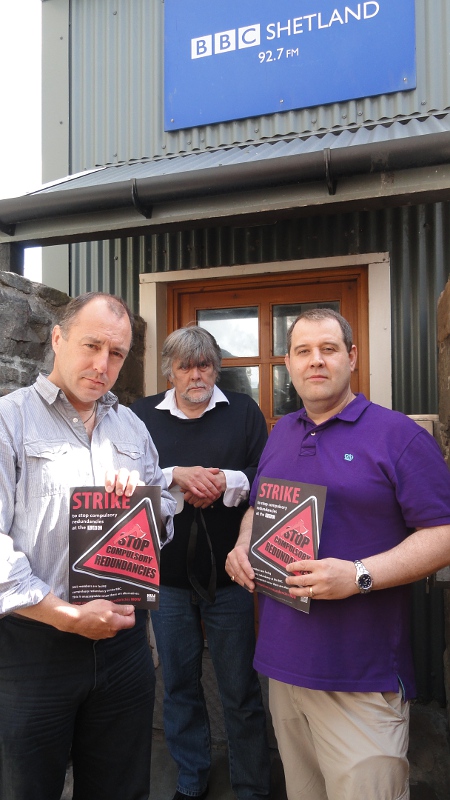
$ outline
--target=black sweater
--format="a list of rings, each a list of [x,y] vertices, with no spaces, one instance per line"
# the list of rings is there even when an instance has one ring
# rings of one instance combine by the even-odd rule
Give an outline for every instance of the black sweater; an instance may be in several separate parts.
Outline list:
[[[138,400],[131,407],[147,427],[158,451],[161,468],[176,466],[199,466],[242,471],[247,477],[251,486],[262,450],[267,438],[266,424],[263,415],[256,403],[246,394],[223,391],[230,404],[221,403],[197,419],[180,419],[167,411],[154,408],[164,399],[164,393]],[[202,511],[217,564],[217,586],[229,585],[230,580],[224,569],[227,554],[233,548],[237,538],[242,517],[248,506],[246,502],[237,507],[225,507],[221,498]],[[174,517],[174,539],[163,547],[161,554],[161,582],[166,585],[186,588],[190,587],[186,569],[187,551],[190,530],[195,511],[192,505],[184,503],[183,511]],[[210,549],[200,523],[194,562],[194,573],[203,586],[207,586],[211,568]]]

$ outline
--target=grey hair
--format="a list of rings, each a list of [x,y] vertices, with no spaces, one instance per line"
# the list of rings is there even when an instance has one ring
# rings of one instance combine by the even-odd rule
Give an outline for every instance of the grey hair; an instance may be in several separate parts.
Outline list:
[[[127,304],[122,298],[106,293],[97,291],[95,292],[88,292],[71,299],[66,306],[60,319],[59,324],[63,338],[67,339],[71,327],[74,323],[78,315],[83,308],[95,299],[105,299],[109,310],[116,315],[119,319],[127,315],[130,322],[131,330],[133,335],[134,316]]]
[[[348,322],[342,315],[330,308],[316,308],[307,310],[300,314],[290,326],[287,332],[287,352],[289,355],[291,347],[293,330],[295,326],[300,320],[304,319],[312,321],[321,321],[325,319],[335,319],[339,324],[342,332],[344,343],[349,353],[353,345],[353,335],[351,326]]]
[[[216,374],[220,375],[222,357],[220,348],[215,339],[207,330],[198,326],[189,326],[175,330],[165,340],[162,351],[161,369],[164,376],[169,380],[172,374],[172,364],[176,360],[185,366],[196,366],[203,362],[212,366]]]

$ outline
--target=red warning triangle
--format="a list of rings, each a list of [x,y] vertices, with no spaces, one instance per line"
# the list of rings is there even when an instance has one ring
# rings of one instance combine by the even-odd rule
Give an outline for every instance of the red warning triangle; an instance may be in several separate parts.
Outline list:
[[[159,561],[159,538],[151,501],[146,497],[139,504],[117,520],[113,526],[79,558],[73,566],[75,571],[98,576],[111,580],[117,580],[146,589],[158,590],[160,566]]]
[[[286,565],[295,561],[306,561],[316,557],[319,530],[317,514],[317,499],[312,495],[302,503],[298,505],[273,526],[258,540],[253,544],[251,549],[253,554],[280,572],[285,573]]]

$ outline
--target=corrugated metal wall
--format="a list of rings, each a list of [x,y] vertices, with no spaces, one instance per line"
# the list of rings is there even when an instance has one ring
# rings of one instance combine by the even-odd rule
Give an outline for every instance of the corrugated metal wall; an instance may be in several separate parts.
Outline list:
[[[74,246],[72,294],[98,289],[120,294],[138,309],[138,272],[161,272],[202,267],[256,263],[388,251],[391,259],[393,350],[393,406],[405,413],[436,413],[438,409],[436,367],[436,306],[438,297],[448,280],[450,267],[450,203],[282,221],[270,226],[197,230]],[[442,589],[432,589],[428,594],[423,581],[413,586],[413,643],[419,699],[425,702],[433,700],[446,705],[443,673],[444,618]]]
[[[270,226],[242,228],[214,228],[75,245],[72,249],[71,294],[98,289],[120,294],[138,310],[139,272],[159,272],[198,268],[324,257],[386,251],[390,253],[391,261],[393,323],[393,406],[406,414],[438,413],[436,366],[436,306],[438,297],[448,280],[450,268],[450,203],[437,204],[385,209],[376,211],[280,221]]]
[[[442,111],[450,107],[450,0],[416,0],[417,54],[417,90],[170,133],[163,132],[163,0],[70,0],[71,101],[70,170],[76,172],[96,166],[164,156],[359,125]],[[391,257],[393,320],[393,407],[406,413],[437,412],[436,349],[436,301],[448,278],[450,258],[450,203],[283,221],[271,226],[201,230],[76,245],[71,248],[71,295],[96,288],[122,295],[137,311],[139,273],[388,251]],[[420,699],[445,702],[442,661],[443,641],[443,609],[441,589],[426,593],[423,583],[414,587],[414,648]]]
[[[148,158],[324,130],[438,111],[450,107],[450,0],[416,0],[417,56],[418,85],[416,90],[326,106],[171,133],[163,133],[163,0],[71,0],[71,172],[76,172],[96,165]],[[135,310],[138,306],[138,272],[258,262],[389,250],[392,258],[394,406],[407,413],[433,413],[436,409],[435,302],[447,279],[449,213],[448,204],[345,215],[317,217],[256,228],[228,228],[192,231],[72,246],[71,259],[71,294],[95,288],[121,293]]]
[[[163,32],[164,0],[71,0],[71,173],[95,166],[220,147],[234,144],[357,125],[404,116],[421,115],[450,107],[450,0],[416,0],[417,54],[418,85],[416,90],[272,115],[169,133],[163,132]],[[357,8],[357,2],[348,2],[349,6]]]

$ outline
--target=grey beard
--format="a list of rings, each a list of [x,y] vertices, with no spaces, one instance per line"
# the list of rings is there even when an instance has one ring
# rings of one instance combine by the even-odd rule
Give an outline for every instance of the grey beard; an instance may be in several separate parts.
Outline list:
[[[194,404],[204,403],[210,399],[212,395],[214,387],[205,387],[203,395],[191,397],[188,391],[180,395],[186,402]]]

